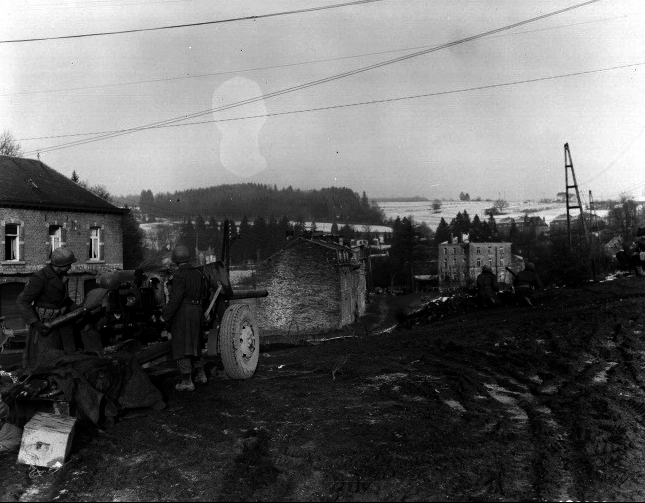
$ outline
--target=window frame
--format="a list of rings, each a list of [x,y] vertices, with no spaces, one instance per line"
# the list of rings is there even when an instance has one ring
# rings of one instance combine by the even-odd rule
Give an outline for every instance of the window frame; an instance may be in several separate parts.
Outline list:
[[[18,263],[22,261],[20,246],[20,237],[22,224],[14,221],[4,221],[4,251],[3,262],[8,263]],[[15,234],[8,234],[7,231],[9,226],[15,226]],[[8,258],[8,251],[11,250],[15,254],[15,258]],[[11,238],[11,243],[10,245],[9,238]]]

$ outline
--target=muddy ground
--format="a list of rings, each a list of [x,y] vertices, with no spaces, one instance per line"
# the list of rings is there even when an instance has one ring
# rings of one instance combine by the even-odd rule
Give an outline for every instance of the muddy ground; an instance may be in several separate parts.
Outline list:
[[[164,411],[133,410],[107,431],[78,428],[70,460],[57,472],[39,472],[15,463],[15,455],[0,455],[1,499],[31,501],[118,501],[157,500],[317,501],[466,500],[491,501],[536,500],[645,500],[645,278],[629,276],[610,281],[546,291],[538,306],[479,310],[464,300],[427,304],[431,296],[373,298],[363,322],[342,334],[357,336],[300,347],[264,348],[256,376],[244,382],[218,378],[193,393],[176,393],[173,388],[179,377],[168,368],[155,367],[153,379],[164,392],[168,406]],[[408,311],[429,304],[393,331],[397,310],[407,306]]]

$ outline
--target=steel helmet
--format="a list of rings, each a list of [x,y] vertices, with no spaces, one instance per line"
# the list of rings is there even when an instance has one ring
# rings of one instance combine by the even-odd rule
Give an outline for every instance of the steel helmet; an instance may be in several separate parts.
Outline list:
[[[62,247],[56,249],[52,251],[51,256],[51,265],[54,266],[63,267],[71,264],[77,261],[77,259],[71,249],[66,248]]]
[[[179,245],[173,250],[172,255],[172,261],[178,264],[184,262],[188,262],[190,259],[190,253],[187,247],[182,245]]]
[[[490,265],[488,264],[484,264],[482,268],[482,271],[485,271],[492,272],[492,269]]]

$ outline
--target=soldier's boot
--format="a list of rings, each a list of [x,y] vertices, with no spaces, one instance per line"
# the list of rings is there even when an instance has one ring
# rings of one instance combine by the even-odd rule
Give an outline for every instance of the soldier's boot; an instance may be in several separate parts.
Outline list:
[[[197,384],[207,384],[208,380],[208,379],[205,372],[203,367],[199,367],[197,370],[196,375],[193,381]]]
[[[182,381],[175,386],[176,390],[181,392],[186,391],[194,391],[195,387],[192,381],[191,376],[190,374],[182,374]]]
[[[640,265],[638,265],[634,267],[634,271],[637,276],[645,276],[645,271],[644,271],[642,266]]]

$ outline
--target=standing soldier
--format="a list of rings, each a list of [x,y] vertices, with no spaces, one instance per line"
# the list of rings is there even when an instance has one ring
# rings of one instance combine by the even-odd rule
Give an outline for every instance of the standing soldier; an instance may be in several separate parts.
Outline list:
[[[482,272],[476,277],[476,282],[479,304],[483,307],[494,307],[500,304],[500,302],[497,296],[497,292],[499,292],[499,286],[497,278],[490,265],[486,264],[482,268]]]
[[[68,282],[66,276],[72,265],[77,260],[72,251],[66,248],[58,248],[52,251],[50,264],[33,274],[17,299],[17,304],[23,318],[29,327],[22,363],[23,368],[37,366],[47,360],[46,353],[52,350],[62,350],[66,353],[74,353],[76,349],[73,332],[73,325],[67,325],[51,330],[45,324],[79,307],[71,299],[68,294]]]
[[[189,264],[190,253],[186,246],[177,246],[172,253],[172,260],[178,267],[174,272],[168,302],[163,311],[162,320],[170,324],[170,332],[172,336],[172,347],[173,357],[177,362],[183,380],[175,388],[179,391],[193,391],[195,387],[192,378],[192,372],[196,371],[194,382],[200,384],[207,384],[207,377],[204,371],[204,360],[202,355],[203,341],[202,323],[203,311],[203,303],[208,293],[208,283],[199,270]]]

